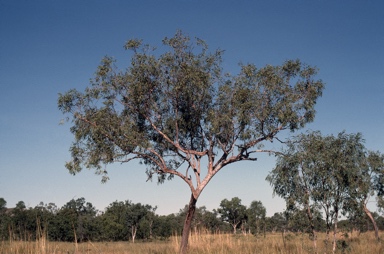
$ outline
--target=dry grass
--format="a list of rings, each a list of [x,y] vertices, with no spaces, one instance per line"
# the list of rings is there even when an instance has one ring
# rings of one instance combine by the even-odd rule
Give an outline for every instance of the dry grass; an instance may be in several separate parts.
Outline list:
[[[192,234],[190,238],[189,254],[196,254],[206,253],[213,254],[228,254],[232,253],[251,254],[257,253],[264,254],[275,254],[314,253],[312,242],[306,235],[301,235],[287,234],[284,242],[281,234],[268,234],[266,238],[247,235],[241,235],[219,234],[214,235],[208,234]],[[134,243],[128,242],[99,242],[95,243],[91,242],[77,244],[77,247],[74,243],[54,242],[46,241],[44,235],[37,241],[6,241],[0,242],[0,254],[11,254],[89,254],[93,253],[112,254],[162,254],[177,253],[180,238],[176,236],[167,241],[139,242]],[[384,242],[377,242],[372,232],[359,235],[355,233],[346,237],[340,237],[339,246],[337,253],[379,254],[384,253]],[[331,246],[325,247],[325,234],[320,234],[318,238],[318,253],[332,253]]]

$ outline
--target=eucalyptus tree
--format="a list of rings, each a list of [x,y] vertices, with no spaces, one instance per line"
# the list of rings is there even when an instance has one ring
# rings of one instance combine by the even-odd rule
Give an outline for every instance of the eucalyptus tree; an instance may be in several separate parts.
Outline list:
[[[263,230],[265,234],[265,225],[266,213],[266,209],[262,203],[261,201],[252,201],[250,205],[247,209],[248,222],[249,222],[251,229],[252,233],[256,235],[260,234],[260,230],[263,225]]]
[[[9,231],[10,235],[12,234],[16,239],[22,240],[26,240],[26,236],[28,235],[27,229],[29,220],[28,215],[27,208],[24,201],[20,201],[16,203],[15,208],[11,210],[11,223]],[[12,236],[9,237],[12,238]]]
[[[335,252],[336,248],[337,228],[339,215],[347,215],[357,206],[351,205],[350,200],[355,198],[356,192],[360,185],[358,179],[364,177],[360,170],[365,167],[366,151],[361,133],[349,134],[342,132],[336,136],[330,135],[323,137],[320,143],[322,145],[318,152],[318,158],[321,163],[316,168],[318,169],[314,179],[316,190],[314,197],[314,201],[321,205],[325,212],[327,228],[328,233],[331,225],[333,226],[333,244],[332,251]]]
[[[0,212],[1,214],[5,213],[6,209],[7,209],[6,206],[7,203],[5,199],[1,197],[0,200]]]
[[[127,210],[126,217],[126,222],[128,227],[130,231],[131,237],[133,244],[135,241],[136,235],[139,228],[142,223],[142,222],[147,220],[150,213],[152,212],[153,208],[149,205],[142,205],[141,203],[133,204],[135,203],[130,203]],[[147,230],[151,230],[150,226]]]
[[[308,218],[311,223],[311,227],[312,235],[315,236],[314,218],[310,207],[319,205],[323,208],[327,230],[327,236],[328,236],[333,225],[333,252],[335,251],[336,245],[336,238],[338,217],[342,214],[346,215],[355,207],[351,205],[350,200],[356,197],[356,191],[360,185],[358,178],[363,176],[360,170],[365,167],[365,158],[366,152],[361,134],[349,134],[342,132],[336,136],[330,135],[326,136],[322,136],[320,132],[309,132],[311,133],[299,135],[293,139],[285,153],[280,154],[276,166],[272,172],[268,175],[267,179],[273,185],[274,193],[282,197],[286,200],[288,206],[302,206],[306,209]],[[314,236],[314,245],[316,249],[316,241]]]
[[[364,160],[364,164],[361,165],[359,173],[356,177],[356,186],[351,193],[352,194],[350,198],[351,203],[351,207],[356,207],[357,211],[352,211],[352,216],[357,213],[363,212],[367,215],[373,226],[375,231],[375,236],[378,241],[379,239],[379,230],[372,212],[368,209],[367,205],[371,197],[375,195],[378,200],[378,205],[380,208],[380,201],[384,194],[384,155],[377,151],[367,151]]]
[[[281,153],[277,155],[277,160],[275,168],[270,172],[266,179],[273,187],[273,193],[283,198],[286,202],[288,210],[294,209],[297,210],[305,210],[310,224],[310,237],[312,238],[315,250],[317,250],[317,237],[313,213],[312,214],[313,205],[311,201],[314,197],[316,189],[317,188],[314,182],[315,175],[318,173],[316,167],[322,162],[317,158],[321,145],[320,141],[322,138],[320,132],[311,132],[313,133],[301,134],[292,138],[287,144],[287,148]]]
[[[127,225],[126,219],[127,219],[128,208],[132,202],[128,201],[115,201],[108,206],[105,211],[101,216],[102,218],[103,230],[104,238],[109,240],[116,241],[120,241],[127,240],[129,236],[129,229]]]
[[[235,197],[230,200],[225,199],[221,201],[220,206],[217,210],[220,215],[222,220],[225,222],[229,223],[232,227],[233,229],[233,233],[236,234],[236,231],[239,226],[246,220],[247,216],[246,210],[246,206],[242,205],[240,201],[242,200],[237,197]]]
[[[154,48],[137,39],[128,40],[124,49],[132,51],[130,65],[124,70],[117,69],[114,58],[108,57],[104,58],[89,86],[82,92],[73,89],[63,94],[59,94],[58,107],[72,122],[71,131],[76,139],[70,147],[72,159],[65,165],[73,175],[85,168],[94,168],[96,172],[103,175],[103,182],[108,179],[106,165],[117,162],[126,163],[136,159],[144,163],[149,180],[157,176],[157,180],[161,183],[176,176],[184,181],[190,189],[191,195],[185,222],[180,249],[181,254],[186,252],[191,223],[199,196],[210,181],[222,168],[239,161],[256,161],[255,153],[264,151],[259,146],[268,141],[273,141],[282,130],[298,130],[314,120],[315,113],[314,106],[323,89],[323,82],[315,78],[317,70],[296,60],[289,60],[278,66],[268,65],[259,69],[253,64],[242,64],[239,74],[232,76],[222,71],[222,49],[209,53],[207,44],[199,39],[193,40],[179,31],[171,38],[164,38],[161,54]]]
[[[59,233],[58,236],[59,240],[80,242],[88,240],[94,235],[97,234],[98,229],[98,225],[95,225],[94,221],[97,211],[95,207],[90,202],[86,202],[85,198],[83,197],[76,199],[72,199],[65,204],[61,208],[57,213],[55,217]]]
[[[7,206],[6,208],[7,203],[5,199],[1,197],[0,200],[0,238],[2,241],[6,239],[8,239],[9,235],[9,227],[8,229],[10,222],[10,216],[7,215]]]

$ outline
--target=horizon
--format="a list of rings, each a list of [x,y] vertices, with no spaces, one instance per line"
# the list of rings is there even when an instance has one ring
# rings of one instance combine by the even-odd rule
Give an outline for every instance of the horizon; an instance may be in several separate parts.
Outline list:
[[[381,31],[384,24],[384,1],[351,1],[347,4],[331,1],[317,1],[311,2],[279,0],[259,3],[244,1],[167,1],[160,4],[152,0],[135,2],[112,1],[107,3],[100,1],[89,2],[67,1],[0,1],[0,29],[2,36],[0,43],[0,116],[0,194],[10,207],[22,200],[29,207],[51,202],[60,207],[72,199],[83,197],[98,209],[105,208],[115,200],[147,204],[158,207],[157,214],[177,213],[189,201],[190,189],[178,178],[160,185],[148,181],[143,167],[136,162],[108,167],[110,179],[106,184],[100,184],[101,177],[88,170],[84,170],[75,176],[70,175],[64,165],[70,158],[69,147],[73,140],[68,122],[60,126],[60,121],[65,117],[57,108],[58,93],[64,93],[74,87],[82,92],[94,74],[101,59],[106,55],[115,57],[119,69],[126,69],[129,58],[123,47],[124,43],[130,38],[138,38],[153,46],[159,46],[164,36],[172,37],[179,28],[191,37],[199,37],[208,43],[210,52],[218,48],[225,50],[222,65],[225,72],[238,73],[240,63],[254,63],[258,68],[268,64],[277,65],[289,59],[298,59],[319,69],[317,76],[325,82],[324,94],[317,102],[315,120],[300,132],[307,130],[319,130],[324,134],[336,134],[344,130],[348,133],[362,133],[367,149],[383,151],[384,136],[381,130],[384,126],[384,71],[384,35]],[[237,163],[221,170],[206,187],[197,203],[197,207],[206,206],[209,211],[218,206],[221,200],[238,196],[247,207],[253,200],[261,201],[267,209],[267,217],[284,210],[285,204],[281,198],[272,196],[272,188],[264,179],[275,164],[273,156],[260,154],[256,162]],[[271,148],[279,149],[279,144],[272,143]],[[284,132],[283,137],[291,133]]]

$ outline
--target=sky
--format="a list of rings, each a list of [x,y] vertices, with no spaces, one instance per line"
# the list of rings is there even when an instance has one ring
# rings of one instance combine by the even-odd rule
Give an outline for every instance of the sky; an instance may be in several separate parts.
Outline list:
[[[336,134],[344,130],[348,133],[362,132],[367,149],[384,151],[384,27],[384,1],[279,0],[263,1],[190,0],[94,1],[52,0],[42,1],[0,0],[0,194],[7,202],[7,207],[13,207],[19,201],[24,201],[27,207],[34,207],[41,201],[45,203],[54,202],[59,208],[71,199],[83,197],[101,211],[114,201],[130,200],[135,203],[140,203],[157,206],[157,214],[176,213],[188,203],[191,191],[182,180],[177,178],[161,185],[147,180],[144,168],[136,162],[108,167],[110,180],[105,184],[101,184],[101,178],[91,170],[84,170],[75,176],[69,174],[64,165],[70,158],[69,148],[74,139],[69,130],[71,123],[59,124],[64,117],[57,107],[58,94],[75,88],[81,91],[87,86],[102,58],[107,55],[115,58],[120,69],[126,69],[130,56],[123,48],[125,41],[134,38],[139,38],[152,45],[160,47],[162,38],[173,36],[179,29],[190,36],[204,39],[212,51],[218,48],[225,50],[223,61],[223,70],[235,74],[239,71],[239,63],[253,63],[260,68],[267,64],[278,65],[289,59],[298,59],[319,69],[318,77],[327,85],[316,106],[317,113],[314,122],[306,127],[312,130],[320,130],[324,134]],[[248,205],[254,200],[260,200],[266,208],[268,216],[284,211],[285,205],[282,199],[273,196],[272,189],[264,179],[274,166],[275,158],[265,155],[260,155],[257,162],[235,164],[221,170],[204,189],[197,204],[210,210],[218,208],[221,200],[239,197],[244,205]]]

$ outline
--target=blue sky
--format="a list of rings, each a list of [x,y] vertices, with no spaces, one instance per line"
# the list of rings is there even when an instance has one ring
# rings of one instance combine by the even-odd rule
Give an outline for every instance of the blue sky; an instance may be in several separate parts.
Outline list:
[[[100,177],[87,169],[75,176],[69,175],[63,164],[71,158],[68,149],[73,139],[69,131],[70,124],[58,125],[63,116],[57,108],[58,93],[62,93],[72,88],[83,90],[89,83],[102,57],[106,55],[116,57],[119,68],[125,68],[130,56],[122,49],[126,40],[139,37],[151,45],[159,45],[164,37],[174,35],[179,28],[192,37],[196,36],[205,40],[212,50],[220,48],[225,50],[223,68],[236,75],[239,63],[254,63],[260,67],[266,64],[279,64],[286,60],[300,58],[303,62],[319,67],[318,77],[327,84],[323,96],[318,102],[316,120],[307,128],[335,134],[343,130],[350,132],[362,132],[368,149],[384,151],[384,103],[384,3],[380,1],[271,1],[177,0],[109,1],[0,1],[0,194],[12,208],[20,199],[32,208],[40,202],[53,202],[61,206],[71,199],[83,197],[101,210],[116,200],[128,200],[158,206],[158,214],[177,213],[189,200],[189,188],[179,178],[161,185],[146,181],[144,170],[138,163],[111,166],[109,173],[111,180],[106,184],[100,184]],[[266,207],[268,215],[284,210],[284,204],[281,199],[272,197],[272,189],[264,179],[275,163],[273,158],[261,154],[258,162],[237,164],[224,169],[214,177],[202,194],[197,204],[212,209],[217,208],[223,198],[239,197],[246,206],[253,200],[261,200]]]

